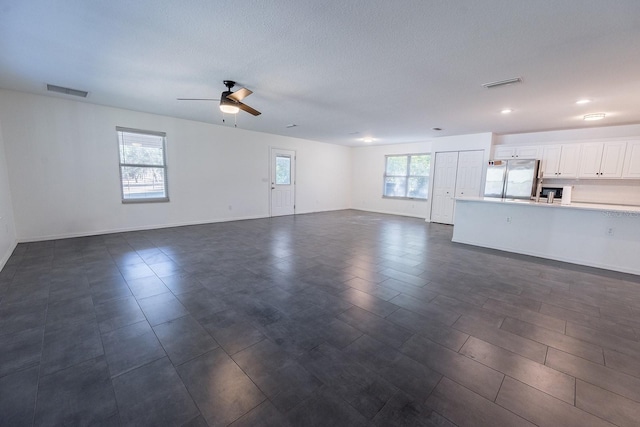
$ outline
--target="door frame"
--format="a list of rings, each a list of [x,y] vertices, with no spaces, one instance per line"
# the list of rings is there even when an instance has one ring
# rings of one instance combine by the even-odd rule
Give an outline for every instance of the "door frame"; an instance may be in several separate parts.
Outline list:
[[[275,166],[274,162],[275,152],[280,151],[293,152],[293,160],[292,164],[291,177],[293,184],[293,215],[296,215],[297,182],[296,184],[297,161],[297,151],[293,149],[270,146],[269,149],[269,171],[268,184],[267,188],[269,193],[268,202],[269,217],[273,217],[273,186],[274,184],[273,179],[275,171]]]

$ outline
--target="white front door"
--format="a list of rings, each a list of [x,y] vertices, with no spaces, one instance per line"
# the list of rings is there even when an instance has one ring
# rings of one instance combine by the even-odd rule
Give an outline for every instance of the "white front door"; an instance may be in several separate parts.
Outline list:
[[[456,183],[458,156],[458,152],[437,152],[435,158],[433,195],[432,196],[431,221],[434,222],[448,224],[453,224],[454,210],[455,202],[454,195]]]
[[[271,171],[271,197],[271,216],[291,215],[295,213],[295,151],[272,148],[271,153],[270,167]]]

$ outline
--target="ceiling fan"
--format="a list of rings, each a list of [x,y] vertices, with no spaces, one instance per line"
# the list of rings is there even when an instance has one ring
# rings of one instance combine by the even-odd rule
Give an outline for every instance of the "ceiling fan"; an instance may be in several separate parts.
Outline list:
[[[241,110],[258,117],[262,113],[241,102],[245,98],[253,93],[252,91],[244,87],[234,92],[230,91],[236,84],[236,82],[229,80],[222,81],[227,88],[227,90],[222,92],[220,99],[202,98],[177,98],[178,100],[195,101],[220,101],[220,109],[223,113],[236,114]]]

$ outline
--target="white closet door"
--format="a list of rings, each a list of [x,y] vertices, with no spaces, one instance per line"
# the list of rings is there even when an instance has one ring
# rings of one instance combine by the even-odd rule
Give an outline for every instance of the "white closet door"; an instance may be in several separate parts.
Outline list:
[[[438,152],[435,157],[434,176],[434,182],[432,200],[431,221],[434,222],[448,224],[453,224],[455,200],[454,196],[456,184],[458,157],[458,152]]]
[[[482,185],[482,178],[484,154],[483,150],[475,151],[463,151],[459,152],[457,170],[455,197],[476,197],[480,196]]]

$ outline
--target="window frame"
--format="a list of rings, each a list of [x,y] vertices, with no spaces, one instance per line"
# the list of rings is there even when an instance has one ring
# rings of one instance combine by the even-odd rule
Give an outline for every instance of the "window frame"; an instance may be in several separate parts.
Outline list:
[[[429,192],[430,172],[426,175],[427,180],[426,198],[406,196],[406,195],[409,190],[409,178],[423,178],[426,176],[419,175],[411,175],[411,160],[412,156],[429,156],[429,164],[431,167],[431,153],[408,153],[406,154],[391,154],[385,155],[382,196],[382,198],[421,201],[425,201],[429,200]],[[386,195],[386,182],[387,178],[402,178],[406,180],[405,191],[405,196],[394,196]],[[387,172],[388,159],[391,157],[405,157],[407,162],[406,175],[388,175]]]
[[[145,130],[116,126],[116,134],[118,146],[119,170],[121,197],[121,203],[125,204],[138,203],[149,203],[170,202],[169,196],[168,173],[166,149],[166,132]],[[164,197],[149,197],[125,198],[125,194],[122,173],[123,167],[131,167],[163,169]],[[162,138],[162,165],[135,163],[123,163],[121,149],[121,133],[129,133],[160,137]]]

